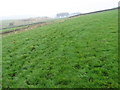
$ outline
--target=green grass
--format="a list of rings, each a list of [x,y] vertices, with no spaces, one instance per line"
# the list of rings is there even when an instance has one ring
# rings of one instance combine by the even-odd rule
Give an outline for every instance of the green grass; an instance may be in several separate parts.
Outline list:
[[[20,88],[76,88],[117,88],[118,86],[118,37],[117,10],[114,10],[101,13],[87,15],[69,19],[62,23],[56,22],[56,23],[31,30],[3,37],[3,87]]]

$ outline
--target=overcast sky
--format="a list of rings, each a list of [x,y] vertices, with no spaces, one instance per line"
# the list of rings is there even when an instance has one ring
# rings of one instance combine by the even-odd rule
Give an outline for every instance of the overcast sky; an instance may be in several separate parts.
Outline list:
[[[82,13],[94,11],[116,7],[118,6],[118,1],[120,0],[1,0],[0,3],[0,17],[11,17],[13,18],[19,16],[17,17],[24,16],[22,17],[29,16],[55,16],[56,13],[63,12],[67,12],[71,13],[76,12],[80,12]]]

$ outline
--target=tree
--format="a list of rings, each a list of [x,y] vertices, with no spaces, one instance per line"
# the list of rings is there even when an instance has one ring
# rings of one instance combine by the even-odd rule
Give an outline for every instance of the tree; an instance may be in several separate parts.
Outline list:
[[[69,13],[65,12],[66,13],[58,13],[56,16],[60,18],[69,16]]]

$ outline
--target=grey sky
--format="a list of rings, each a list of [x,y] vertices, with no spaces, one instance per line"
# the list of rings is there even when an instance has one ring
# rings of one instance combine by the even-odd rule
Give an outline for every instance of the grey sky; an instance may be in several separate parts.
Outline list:
[[[94,11],[98,10],[107,9],[115,7],[119,6],[118,5],[118,1],[120,0],[1,0],[0,7],[0,17],[17,17],[24,16],[22,17],[33,16],[55,16],[56,13],[63,12],[67,12],[71,13],[76,12],[80,12],[82,13]]]

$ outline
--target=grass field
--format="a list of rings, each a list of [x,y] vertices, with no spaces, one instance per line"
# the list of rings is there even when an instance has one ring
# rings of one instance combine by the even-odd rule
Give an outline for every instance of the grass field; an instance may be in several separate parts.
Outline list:
[[[99,13],[81,16],[75,18],[71,18],[61,23],[59,22],[31,30],[3,37],[3,87],[5,88],[9,87],[14,88],[71,88],[117,88],[118,86],[118,29],[118,24],[117,22],[118,18],[118,14],[117,10],[110,11]]]

